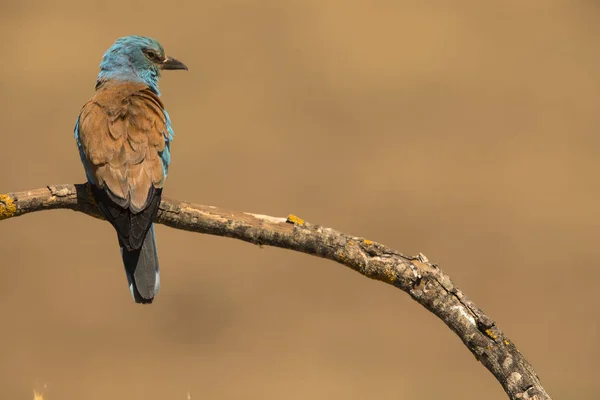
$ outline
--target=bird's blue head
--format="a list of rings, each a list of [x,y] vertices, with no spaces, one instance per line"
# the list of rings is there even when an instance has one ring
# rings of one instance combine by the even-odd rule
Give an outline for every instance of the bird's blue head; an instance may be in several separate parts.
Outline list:
[[[103,57],[100,66],[100,72],[97,79],[96,88],[100,87],[103,83],[112,79],[144,83],[159,95],[158,84],[161,70],[187,70],[185,64],[171,57],[166,56],[165,52],[161,44],[156,40],[152,38],[140,36],[127,36],[118,39],[107,51]]]

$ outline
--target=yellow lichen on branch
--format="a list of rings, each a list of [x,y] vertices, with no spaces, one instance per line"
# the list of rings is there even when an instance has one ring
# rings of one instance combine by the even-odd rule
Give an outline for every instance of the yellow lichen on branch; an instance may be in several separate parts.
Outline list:
[[[289,216],[288,214],[287,220],[288,222],[293,223],[297,225],[301,226],[305,224],[305,221],[302,219],[292,214],[290,214]]]
[[[14,201],[12,197],[6,194],[2,194],[0,197],[0,220],[6,219],[11,217],[15,215],[17,208]]]
[[[498,336],[491,330],[493,329],[486,329],[485,332],[489,337],[495,340]]]

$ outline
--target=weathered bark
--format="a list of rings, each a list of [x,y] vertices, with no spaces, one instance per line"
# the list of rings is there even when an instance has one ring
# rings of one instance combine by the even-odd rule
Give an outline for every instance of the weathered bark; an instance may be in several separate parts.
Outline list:
[[[275,246],[318,256],[343,264],[367,277],[388,283],[406,292],[416,301],[440,318],[450,329],[456,333],[471,352],[499,381],[510,399],[550,399],[532,367],[516,347],[484,312],[467,298],[438,266],[429,262],[423,254],[413,257],[404,255],[383,245],[364,238],[350,236],[334,230],[307,222],[293,215],[283,218],[227,210],[211,206],[198,205],[169,199],[164,197],[155,222],[179,229],[234,238],[259,245]],[[102,218],[91,196],[86,184],[72,185],[56,185],[34,190],[0,195],[0,220],[48,209],[69,209],[82,212],[97,218]]]

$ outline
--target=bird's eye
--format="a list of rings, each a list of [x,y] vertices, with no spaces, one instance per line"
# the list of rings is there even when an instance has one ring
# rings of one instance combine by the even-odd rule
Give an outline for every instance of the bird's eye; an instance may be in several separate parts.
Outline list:
[[[154,51],[150,50],[146,50],[145,53],[147,57],[151,59],[155,59],[157,58],[157,54]]]

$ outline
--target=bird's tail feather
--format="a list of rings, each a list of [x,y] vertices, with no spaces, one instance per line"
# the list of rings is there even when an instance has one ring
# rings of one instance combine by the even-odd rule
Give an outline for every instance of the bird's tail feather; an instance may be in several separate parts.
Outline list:
[[[158,293],[160,284],[159,267],[154,228],[152,224],[147,233],[141,248],[136,250],[131,251],[121,244],[121,249],[122,257],[131,293],[136,303],[150,304]]]

